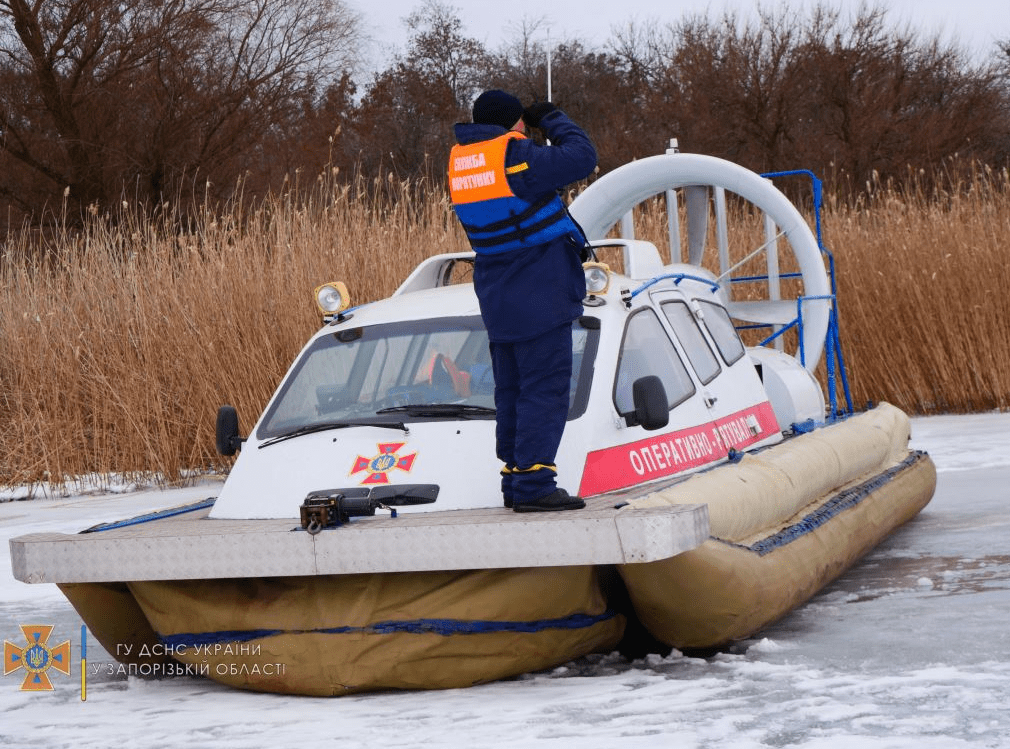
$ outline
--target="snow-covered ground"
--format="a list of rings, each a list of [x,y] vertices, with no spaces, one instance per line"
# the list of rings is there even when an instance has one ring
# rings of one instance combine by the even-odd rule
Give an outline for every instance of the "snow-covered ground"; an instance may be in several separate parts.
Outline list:
[[[553,671],[468,689],[417,693],[384,693],[325,699],[246,693],[191,676],[152,680],[119,676],[91,676],[83,703],[77,661],[70,677],[50,671],[56,690],[45,693],[21,692],[17,672],[0,678],[0,747],[271,747],[550,747],[554,749],[612,747],[871,749],[1010,748],[1010,413],[922,418],[913,421],[913,446],[929,451],[940,470],[937,493],[928,507],[835,584],[756,638],[706,660],[674,654],[629,662],[616,655],[582,659]],[[215,495],[219,484],[209,482],[170,491],[133,491],[0,503],[0,537],[43,531],[73,532],[92,524]],[[76,662],[82,622],[54,585],[26,585],[12,579],[6,544],[0,547],[0,637],[22,646],[21,624],[54,624],[50,645],[70,638]],[[113,660],[89,639],[88,673]]]

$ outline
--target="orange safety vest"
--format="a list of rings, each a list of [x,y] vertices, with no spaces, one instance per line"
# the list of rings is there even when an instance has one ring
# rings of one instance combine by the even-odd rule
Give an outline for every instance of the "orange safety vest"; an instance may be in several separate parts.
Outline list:
[[[509,131],[503,135],[490,140],[463,145],[458,143],[451,151],[449,167],[449,182],[451,198],[454,205],[486,201],[515,196],[508,184],[505,171],[505,152],[511,140],[527,137],[516,131]]]

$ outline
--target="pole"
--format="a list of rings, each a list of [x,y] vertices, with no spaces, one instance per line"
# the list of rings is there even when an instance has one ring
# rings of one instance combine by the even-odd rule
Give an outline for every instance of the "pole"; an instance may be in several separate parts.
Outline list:
[[[548,26],[547,33],[547,101],[551,102],[552,100],[551,52],[550,35],[550,30]]]

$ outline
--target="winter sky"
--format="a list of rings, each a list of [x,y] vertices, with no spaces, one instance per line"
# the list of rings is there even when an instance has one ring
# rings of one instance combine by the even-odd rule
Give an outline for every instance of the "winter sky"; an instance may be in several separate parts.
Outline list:
[[[507,3],[439,0],[457,9],[464,25],[464,33],[483,42],[492,49],[511,36],[522,20],[543,20],[545,40],[548,27],[552,39],[580,38],[589,46],[603,47],[616,30],[633,23],[637,25],[674,23],[686,15],[697,14],[721,15],[724,10],[733,10],[743,18],[753,14],[758,7],[769,9],[789,8],[798,10],[810,8],[816,0],[629,0],[557,0],[547,3],[537,0],[512,0]],[[998,40],[1010,40],[1010,2],[1002,0],[871,0],[871,4],[886,9],[891,26],[903,27],[906,23],[930,36],[938,33],[943,40],[956,42],[980,56],[991,56]],[[381,3],[367,4],[357,0],[347,0],[348,4],[362,13],[369,32],[376,41],[377,68],[395,51],[403,49],[408,38],[403,19],[422,4],[422,0],[385,0]],[[864,0],[822,0],[829,7],[840,8],[843,14],[855,14]]]

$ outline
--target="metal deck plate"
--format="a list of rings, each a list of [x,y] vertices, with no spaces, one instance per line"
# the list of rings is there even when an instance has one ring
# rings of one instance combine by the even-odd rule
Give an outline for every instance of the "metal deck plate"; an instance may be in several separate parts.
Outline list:
[[[296,520],[228,520],[207,518],[207,510],[130,526],[86,534],[36,533],[10,539],[13,576],[27,583],[60,583],[296,576],[305,575],[640,563],[668,558],[697,547],[709,536],[707,505],[615,510],[613,497],[589,500],[585,509],[577,511],[517,514],[505,509],[409,513],[391,517],[356,518],[347,524],[312,535],[299,528]]]

